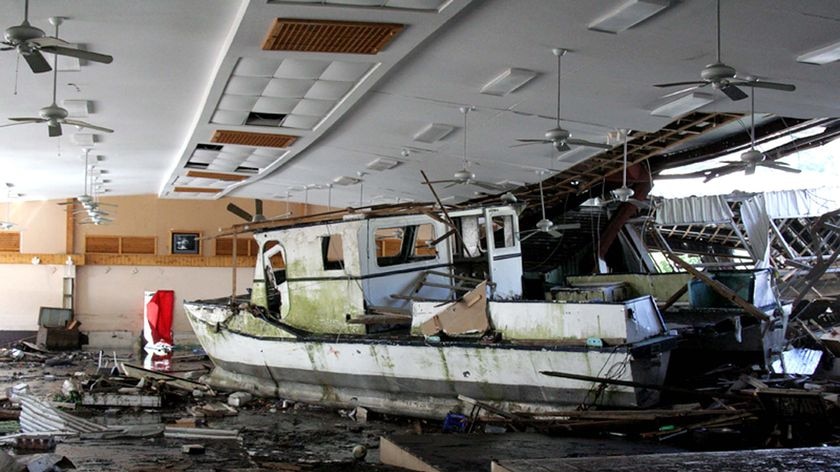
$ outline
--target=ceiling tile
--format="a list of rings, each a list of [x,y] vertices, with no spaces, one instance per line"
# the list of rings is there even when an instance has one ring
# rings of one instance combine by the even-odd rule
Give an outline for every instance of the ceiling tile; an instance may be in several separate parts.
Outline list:
[[[211,120],[212,123],[230,125],[243,125],[248,115],[248,111],[235,111],[217,110],[214,114]]]
[[[327,100],[302,99],[292,112],[297,115],[303,115],[321,117],[326,116],[335,105],[335,101]]]
[[[329,80],[355,82],[359,80],[373,65],[369,63],[358,63],[339,61],[333,61],[320,76],[320,80]]]
[[[302,129],[310,130],[314,128],[318,123],[321,119],[321,117],[297,115],[288,115],[284,121],[283,126],[287,128]]]
[[[290,114],[300,100],[296,98],[284,98],[260,97],[256,102],[256,103],[253,107],[253,112],[263,113],[286,114]]]
[[[279,79],[275,78],[270,81],[261,93],[262,96],[277,97],[303,98],[315,82],[314,80]]]
[[[219,110],[238,111],[244,111],[248,112],[252,110],[257,102],[257,97],[241,95],[226,95],[221,98],[218,108]]]
[[[344,96],[349,91],[353,84],[350,82],[346,82],[319,80],[314,84],[306,94],[305,98],[319,99],[324,100],[337,100]]]
[[[285,59],[273,75],[278,78],[303,79],[317,79],[329,65],[329,61],[299,60],[301,59]]]
[[[270,80],[269,78],[253,77],[244,77],[232,76],[229,81],[225,90],[225,93],[229,94],[259,96],[268,84]]]
[[[219,151],[201,150],[195,150],[189,160],[190,162],[197,163],[209,163],[218,157]]]
[[[233,171],[239,166],[235,163],[224,161],[218,161],[218,160],[211,164],[207,168],[208,170],[229,171]]]
[[[403,8],[425,10],[438,10],[447,0],[388,0],[384,3],[386,7],[395,8]]]
[[[380,0],[328,0],[327,3],[341,5],[367,6],[381,6],[383,2]]]
[[[268,157],[275,159],[280,156],[287,152],[283,150],[276,150],[264,148],[256,148],[253,153],[255,156]]]
[[[272,77],[277,69],[279,68],[282,62],[281,60],[262,59],[252,58],[241,58],[238,63],[233,73],[236,76],[261,77]]]

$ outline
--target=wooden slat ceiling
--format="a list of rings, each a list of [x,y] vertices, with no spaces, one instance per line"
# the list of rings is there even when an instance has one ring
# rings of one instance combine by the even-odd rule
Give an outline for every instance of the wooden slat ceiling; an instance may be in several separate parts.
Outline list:
[[[263,147],[286,148],[292,145],[297,140],[297,136],[281,134],[261,133],[237,131],[225,130],[216,130],[211,137],[211,142],[221,144],[231,144],[258,147]]]
[[[204,171],[193,170],[189,170],[186,175],[187,177],[202,178],[212,179],[224,181],[236,182],[244,180],[248,178],[248,176],[235,174],[229,174],[216,172]]]
[[[201,187],[176,187],[172,190],[175,192],[184,193],[218,193],[222,191],[222,189],[218,189]]]
[[[320,20],[289,19],[276,18],[270,27],[262,46],[262,50],[338,53],[363,54],[377,54],[404,28],[402,24]]]

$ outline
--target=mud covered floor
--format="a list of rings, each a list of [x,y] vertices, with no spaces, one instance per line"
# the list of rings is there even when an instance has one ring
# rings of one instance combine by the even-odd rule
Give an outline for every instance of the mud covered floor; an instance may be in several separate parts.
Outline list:
[[[401,419],[372,419],[364,423],[357,422],[347,416],[347,412],[321,408],[310,405],[257,399],[240,408],[237,415],[217,418],[207,417],[202,420],[208,428],[239,430],[239,440],[186,439],[161,437],[145,438],[84,439],[73,437],[61,439],[54,452],[70,459],[79,471],[157,471],[312,470],[381,471],[404,470],[378,464],[379,436],[414,432],[429,427],[413,420]],[[49,367],[39,363],[21,362],[0,362],[0,392],[5,392],[16,385],[27,384],[31,393],[40,398],[49,398],[60,393],[63,381],[79,371],[96,372],[96,361],[86,356],[65,366]],[[177,399],[170,403],[165,395],[162,409],[142,409],[130,407],[80,407],[66,412],[99,424],[110,425],[144,425],[174,422],[179,419],[193,417],[189,410],[195,401]],[[202,444],[206,452],[199,454],[185,454],[180,447],[186,444]],[[362,460],[354,458],[353,449],[360,445],[368,450]],[[1,444],[0,449],[15,455],[12,444]],[[227,395],[220,393],[217,400],[225,402]]]

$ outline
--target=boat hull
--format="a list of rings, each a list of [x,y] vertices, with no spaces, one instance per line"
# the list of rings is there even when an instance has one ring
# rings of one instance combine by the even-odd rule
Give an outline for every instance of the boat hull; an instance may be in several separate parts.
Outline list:
[[[658,391],[615,386],[599,390],[593,383],[545,376],[540,371],[556,371],[654,384],[663,383],[668,362],[667,341],[652,341],[643,346],[588,348],[576,346],[518,345],[507,343],[450,342],[428,343],[421,338],[388,339],[344,336],[327,338],[298,335],[243,311],[233,315],[228,306],[187,303],[185,308],[196,335],[216,366],[206,380],[217,387],[250,391],[259,395],[347,408],[359,405],[378,412],[440,419],[449,412],[466,408],[458,398],[459,394],[513,411],[539,412],[577,406],[584,403],[623,407],[647,406],[658,401]],[[224,321],[243,316],[248,321],[235,326]]]

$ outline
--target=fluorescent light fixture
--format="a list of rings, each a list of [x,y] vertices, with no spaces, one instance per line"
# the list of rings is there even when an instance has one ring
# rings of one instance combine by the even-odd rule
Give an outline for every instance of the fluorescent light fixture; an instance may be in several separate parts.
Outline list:
[[[333,179],[333,183],[338,185],[347,186],[356,184],[362,181],[360,179],[355,177],[345,176],[340,176]]]
[[[534,78],[538,74],[531,70],[515,68],[509,68],[483,86],[480,91],[480,93],[497,96],[504,96],[516,90]]]
[[[823,65],[840,60],[840,41],[803,54],[797,57],[795,61],[799,62],[819,65]]]
[[[456,128],[448,124],[430,123],[414,135],[413,139],[418,142],[431,143],[442,140]]]
[[[596,31],[611,33],[616,34],[626,30],[644,21],[670,5],[670,0],[630,0],[598,19],[588,25],[588,29]]]
[[[402,163],[394,159],[386,158],[379,158],[373,161],[372,161],[365,166],[369,169],[376,171],[383,171],[395,168]]]
[[[94,134],[86,133],[76,133],[72,135],[72,140],[76,145],[83,146],[93,146],[95,143],[95,139]]]
[[[709,94],[696,92],[682,96],[677,99],[659,106],[651,111],[651,115],[656,116],[674,118],[678,117],[711,103],[715,100],[715,97]]]
[[[62,105],[69,113],[68,117],[79,118],[83,118],[87,117],[90,112],[90,101],[86,100],[68,100],[62,100]]]

